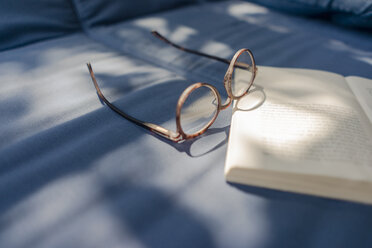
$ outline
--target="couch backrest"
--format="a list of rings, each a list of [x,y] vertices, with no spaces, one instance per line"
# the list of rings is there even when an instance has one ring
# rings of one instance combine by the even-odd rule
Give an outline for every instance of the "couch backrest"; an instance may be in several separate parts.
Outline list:
[[[2,0],[0,3],[0,51],[24,45],[41,40],[60,36],[86,28],[102,25],[106,25],[122,21],[139,16],[169,9],[185,5],[217,0],[34,0]],[[326,0],[245,0],[259,3],[268,6],[298,14],[312,15],[323,14],[331,14],[332,18],[338,22],[350,26],[357,27],[372,28],[372,0],[336,0],[332,1]]]
[[[347,26],[357,28],[363,28],[372,29],[372,0],[301,0],[245,0],[248,1],[253,2],[294,14],[297,14],[309,16],[315,16],[320,15],[325,16],[337,23]]]
[[[67,0],[0,0],[0,51],[23,45],[37,41],[63,35],[81,29],[71,1]]]
[[[87,28],[94,26],[111,24],[117,22],[126,20],[138,16],[152,13],[190,4],[201,2],[201,0],[109,0],[111,1],[103,0],[72,0],[75,2],[77,11],[82,24]]]
[[[60,36],[86,28],[102,25],[110,24],[122,21],[138,16],[169,9],[189,4],[211,1],[212,0],[33,0],[0,0],[0,51],[28,44],[34,42],[46,39]]]

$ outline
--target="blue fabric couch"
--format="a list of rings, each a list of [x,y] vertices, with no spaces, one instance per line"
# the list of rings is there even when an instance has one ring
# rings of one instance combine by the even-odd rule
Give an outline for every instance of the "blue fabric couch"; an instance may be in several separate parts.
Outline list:
[[[43,0],[35,1],[1,1],[0,19],[0,247],[372,247],[372,206],[225,183],[223,169],[231,114],[231,110],[223,111],[208,132],[199,139],[178,144],[173,144],[155,136],[117,115],[99,101],[85,64],[91,61],[99,82],[108,98],[137,118],[174,128],[175,106],[179,95],[187,85],[198,81],[212,83],[223,93],[222,79],[227,65],[176,50],[151,36],[150,31],[156,29],[170,39],[185,46],[223,57],[230,58],[238,48],[246,47],[252,50],[259,65],[317,69],[372,78],[372,36],[368,31],[371,13],[368,7],[360,13],[341,10],[333,11],[338,5],[312,5],[317,11],[306,18],[271,9],[273,1],[261,1],[264,5],[242,1],[160,0],[125,1]],[[332,12],[332,16],[348,15],[341,20],[354,28],[348,29],[313,15],[324,17],[325,13]],[[305,11],[301,1],[297,1],[296,6],[286,6],[286,11],[299,7]]]

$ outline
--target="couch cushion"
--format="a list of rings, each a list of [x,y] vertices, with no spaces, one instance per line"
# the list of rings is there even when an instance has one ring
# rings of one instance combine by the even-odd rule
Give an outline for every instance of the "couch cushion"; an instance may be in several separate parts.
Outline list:
[[[216,190],[214,199],[219,200],[221,196],[238,199],[240,194],[225,183],[222,176],[228,128],[231,112],[227,110],[220,114],[212,128],[212,134],[192,143],[187,142],[179,146],[175,146],[122,118],[100,102],[91,80],[85,63],[91,61],[99,83],[108,99],[127,112],[142,120],[156,123],[174,129],[176,101],[181,93],[192,81],[138,59],[126,56],[91,40],[82,34],[74,34],[63,38],[53,39],[0,53],[0,226],[0,247],[165,247],[202,247],[212,247],[217,233],[211,234],[212,223],[206,223],[193,212],[199,209],[200,190],[189,192],[185,189],[198,184],[194,189],[206,188],[203,194],[209,194],[210,189],[202,184],[215,181],[223,191]],[[216,217],[223,207],[211,215]],[[200,176],[204,174],[209,174],[205,179]],[[208,150],[213,150],[204,156]]]
[[[78,30],[80,26],[77,19],[70,1],[64,0],[41,0],[37,1],[21,0],[15,1],[1,1],[0,8],[0,51],[3,50],[19,46],[44,39],[51,38],[67,34]]]
[[[130,18],[155,12],[169,9],[192,3],[196,3],[200,0],[156,0],[158,1],[148,0],[131,1],[115,0],[108,2],[104,0],[74,0],[80,18],[84,26],[89,27],[99,25],[111,24],[117,22],[126,20]]]
[[[196,80],[211,82],[223,92],[222,78],[226,65],[182,53],[153,38],[148,32],[154,27],[171,39],[186,46],[229,58],[237,48],[246,47],[253,49],[258,64],[313,68],[371,77],[371,45],[369,36],[340,29],[334,26],[279,14],[253,4],[238,2],[230,2],[186,8],[145,17],[110,27],[89,30],[89,35],[106,45],[99,44],[81,34],[46,41],[1,53],[0,58],[0,247],[232,247],[304,247],[371,247],[372,207],[366,205],[254,188],[235,188],[225,182],[223,172],[231,109],[222,111],[210,130],[198,139],[180,144],[172,144],[123,119],[99,101],[85,65],[90,60],[105,95],[121,108],[138,118],[171,127],[175,114],[174,104],[183,88]]]

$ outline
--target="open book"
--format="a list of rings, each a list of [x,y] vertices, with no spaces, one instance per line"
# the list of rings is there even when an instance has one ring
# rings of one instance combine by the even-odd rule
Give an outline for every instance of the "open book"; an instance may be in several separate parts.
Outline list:
[[[228,145],[225,169],[225,177],[227,181],[282,190],[368,203],[372,204],[372,80],[359,77],[344,77],[340,75],[324,71],[267,67],[259,67],[252,91],[245,97],[234,103],[234,107]]]

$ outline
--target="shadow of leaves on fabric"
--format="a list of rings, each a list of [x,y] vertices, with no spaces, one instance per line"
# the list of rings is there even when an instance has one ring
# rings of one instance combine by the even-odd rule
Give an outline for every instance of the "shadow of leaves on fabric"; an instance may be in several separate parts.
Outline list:
[[[0,127],[3,126],[6,131],[0,134],[0,147],[6,145],[15,135],[21,131],[9,128],[7,127],[11,126],[12,127],[22,125],[18,123],[22,118],[29,110],[27,95],[23,95],[22,97],[10,97],[0,100]]]
[[[142,186],[134,186],[124,190],[119,187],[107,187],[104,194],[112,197],[108,202],[110,211],[122,224],[127,229],[134,234],[134,238],[147,247],[214,247],[212,238],[208,230],[193,212],[177,203],[177,195],[169,195],[163,191],[155,188],[150,188]]]
[[[41,188],[48,183],[53,181],[68,174],[87,169],[95,159],[100,157],[119,146],[132,142],[143,134],[138,126],[131,127],[131,132],[122,132],[120,124],[107,121],[116,117],[104,109],[100,109],[91,113],[42,132],[15,144],[4,148],[0,153],[0,181],[2,186],[0,188],[0,208],[2,213],[9,209],[15,204]],[[39,154],[53,154],[53,156],[39,156]],[[27,166],[23,166],[22,161],[27,161]],[[77,142],[75,137],[79,137],[79,142]],[[24,180],[24,184],[17,183]]]

